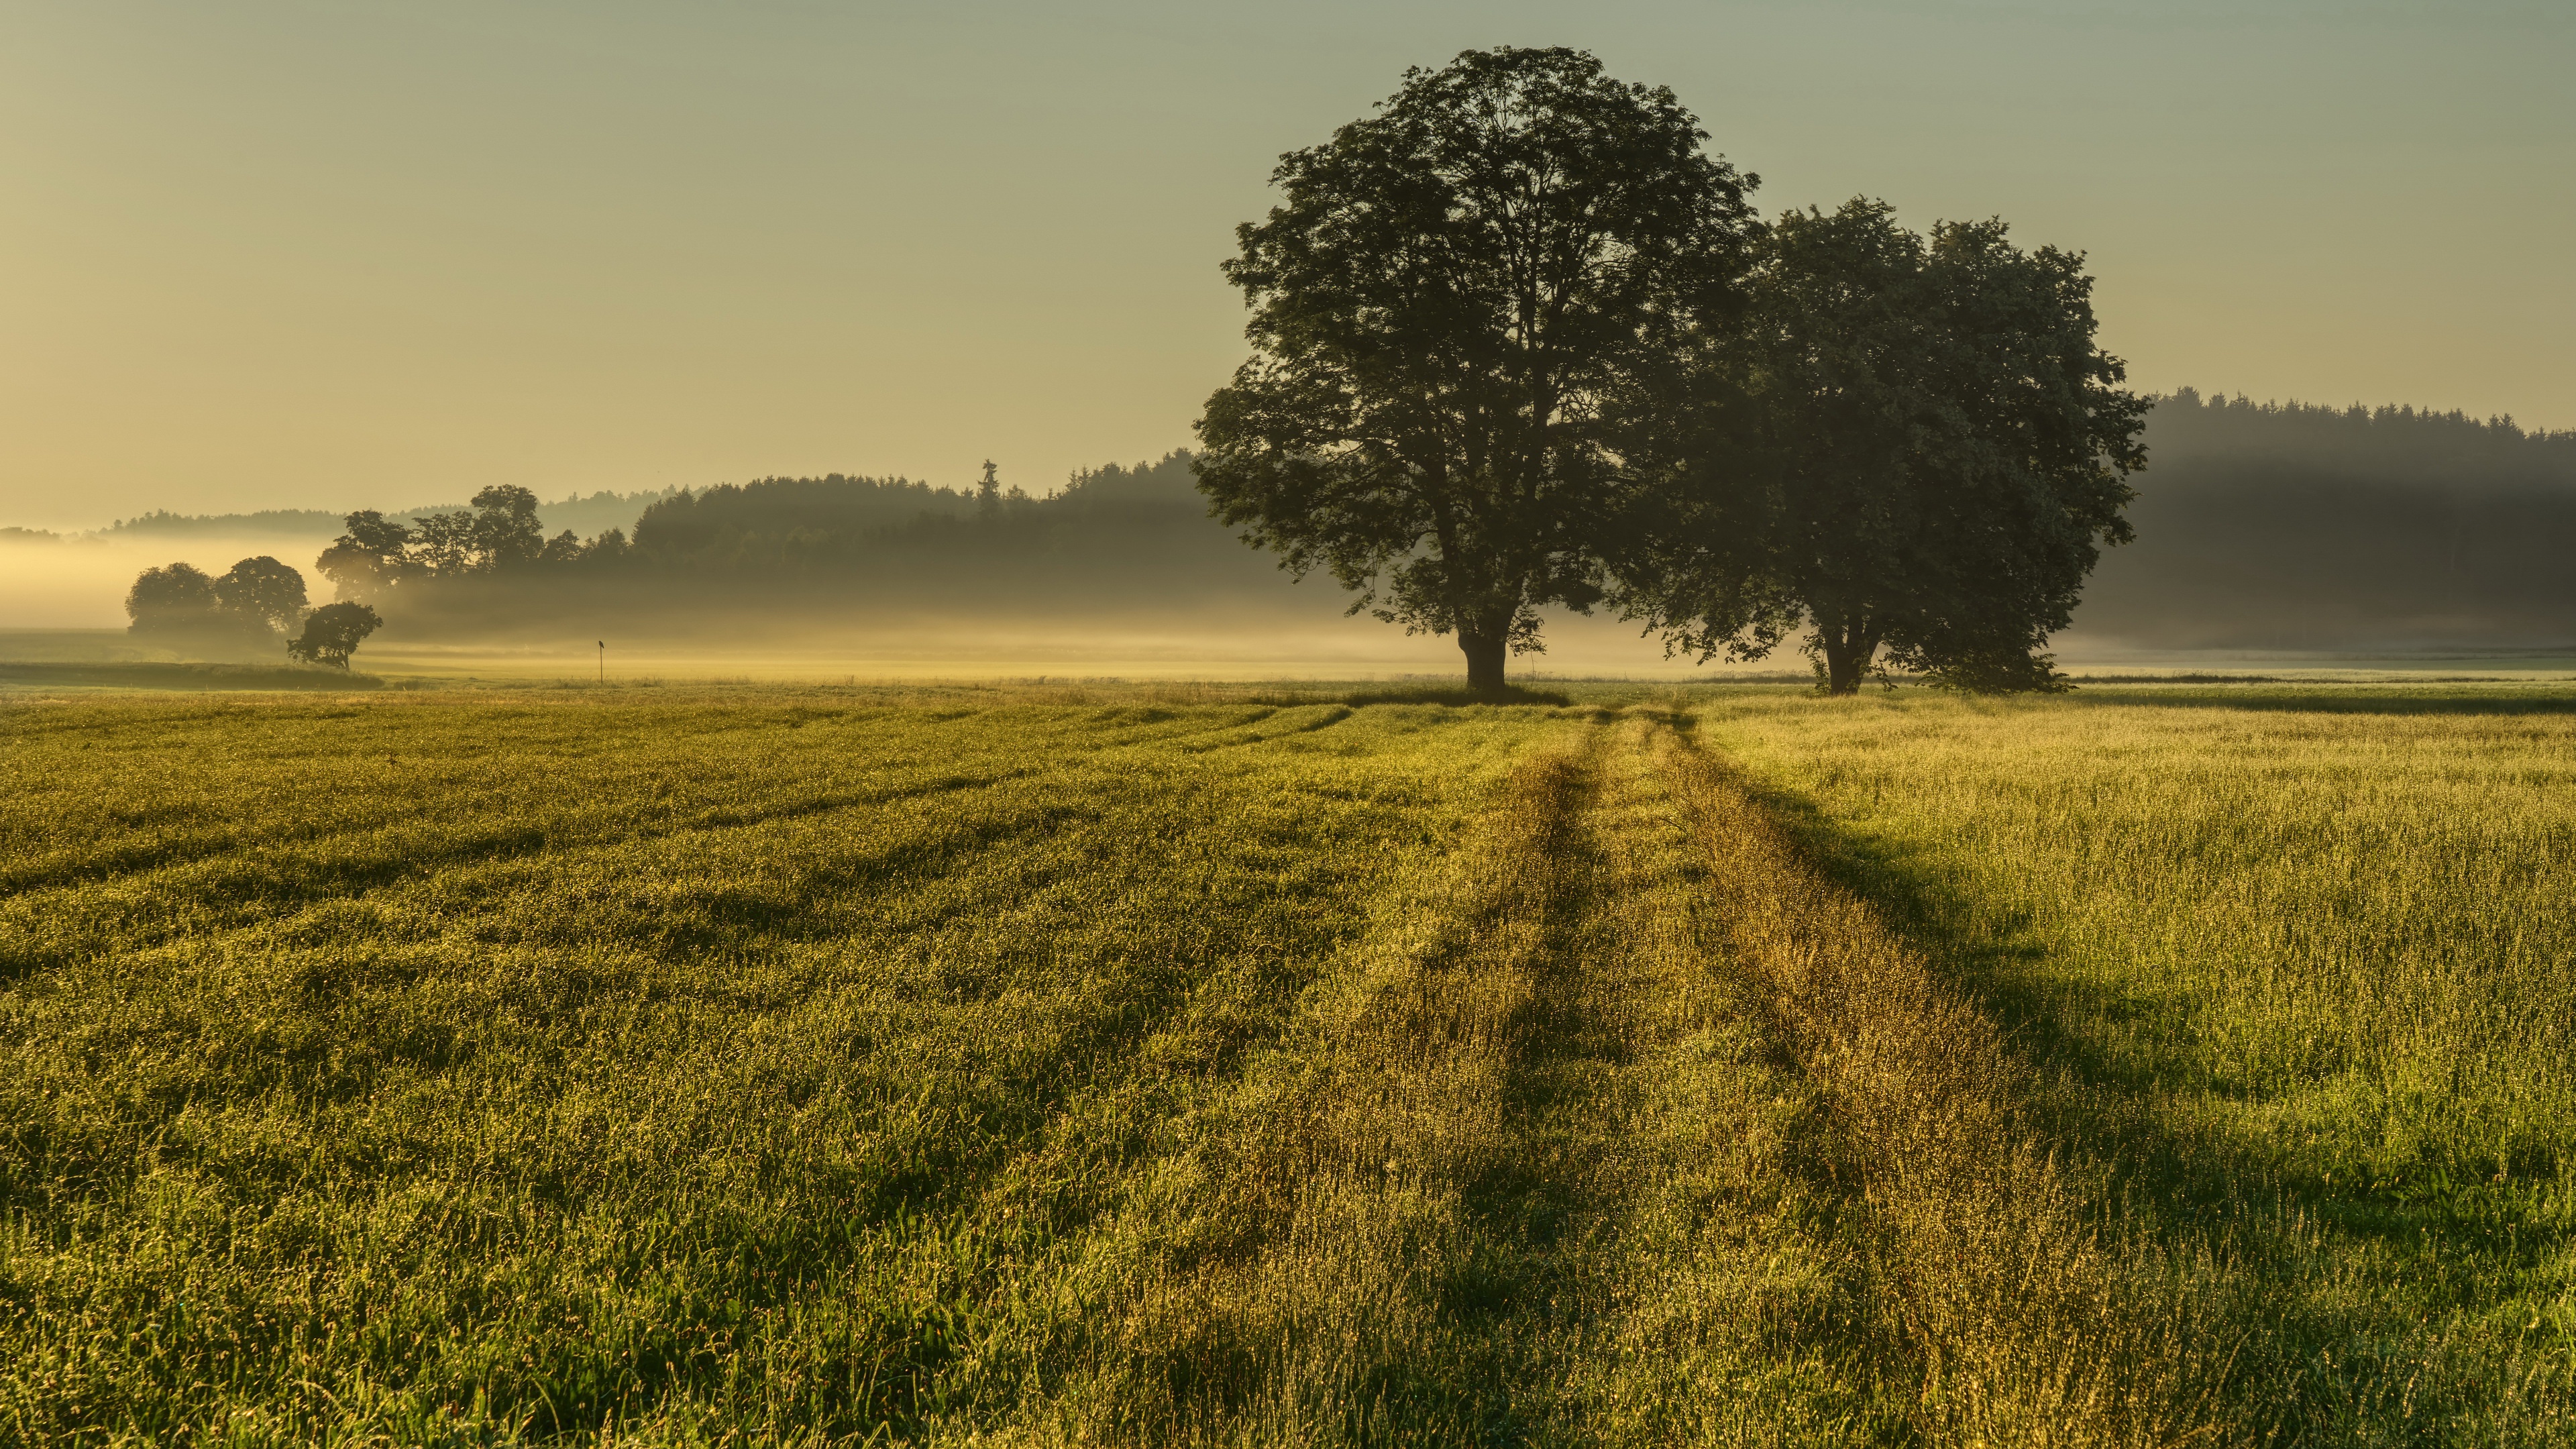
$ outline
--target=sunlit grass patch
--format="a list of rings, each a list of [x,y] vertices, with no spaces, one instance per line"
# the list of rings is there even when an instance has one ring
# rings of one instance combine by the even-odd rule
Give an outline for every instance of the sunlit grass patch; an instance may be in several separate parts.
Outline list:
[[[1903,693],[1824,706],[1800,698],[1740,699],[1709,714],[1708,737],[1744,758],[1819,857],[1886,910],[1991,1007],[2040,1076],[2033,1100],[2056,1140],[2133,1224],[2154,1223],[2174,1251],[2222,1256],[2240,1293],[2239,1412],[2335,1442],[2384,1431],[2430,1442],[2525,1442],[2569,1434],[2576,1351],[2571,1325],[2576,1073],[2576,700],[2564,688],[2454,685],[2087,689],[2070,699],[1995,703]]]
[[[292,1440],[328,1433],[553,1435],[632,1421],[840,1433],[928,1423],[1010,1402],[1068,1314],[1074,1247],[1172,1117],[1285,1017],[1287,1002],[1360,914],[1388,858],[1443,841],[1540,717],[1348,718],[1348,709],[1017,707],[965,716],[734,703],[552,708],[410,702],[383,708],[212,701],[62,708],[16,718],[8,775],[5,1039],[8,1354],[0,1409],[25,1437],[223,1431]]]

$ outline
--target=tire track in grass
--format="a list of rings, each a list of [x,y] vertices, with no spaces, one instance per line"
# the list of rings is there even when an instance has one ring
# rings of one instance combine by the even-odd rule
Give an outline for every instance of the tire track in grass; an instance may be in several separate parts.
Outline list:
[[[1099,1271],[1109,1280],[1089,1372],[1032,1424],[1040,1440],[1273,1444],[1520,1443],[1849,1443],[1897,1425],[1855,1326],[1847,1237],[1789,1161],[1810,1094],[1771,1064],[1738,996],[1711,966],[1688,853],[1642,751],[1642,726],[1599,716],[1516,764],[1463,848],[1414,862],[1379,904],[1374,929],[1309,995],[1303,1016],[1171,1164]]]
[[[1481,1438],[1501,1390],[1455,1311],[1478,1248],[1467,1195],[1496,1165],[1514,1035],[1531,996],[1532,967],[1569,895],[1561,847],[1586,773],[1577,758],[1551,751],[1515,765],[1464,848],[1415,857],[1377,904],[1369,932],[1314,985],[1282,1045],[1256,1062],[1136,1208],[1136,1229],[1098,1247],[1105,1311],[1086,1366],[1035,1435],[1076,1441],[1286,1443],[1471,1442]]]
[[[1761,1002],[1775,1035],[1824,1094],[1837,1173],[1848,1174],[1875,1225],[1875,1296],[1921,1360],[1914,1420],[1934,1443],[2090,1446],[2165,1446],[2224,1435],[2210,1405],[2229,1368],[2227,1347],[2193,1281],[2207,1265],[2169,1263],[2068,1187],[2020,1107],[2025,1075],[1993,1025],[1862,901],[1813,870],[1729,770],[1676,731],[1659,739],[1658,756],[1710,867],[1736,968]]]
[[[1575,947],[1542,986],[1543,1023],[1521,1074],[1530,1111],[1518,1127],[1521,1155],[1555,1184],[1569,1211],[1553,1252],[1534,1265],[1557,1311],[1527,1379],[1554,1387],[1541,1440],[1590,1444],[1853,1445],[1902,1439],[1904,1358],[1867,1315],[1865,1250],[1844,1203],[1813,1162],[1822,1094],[1762,1032],[1758,1007],[1724,965],[1723,922],[1652,746],[1662,721],[1639,711],[1620,726],[1585,822],[1596,860],[1595,906]]]

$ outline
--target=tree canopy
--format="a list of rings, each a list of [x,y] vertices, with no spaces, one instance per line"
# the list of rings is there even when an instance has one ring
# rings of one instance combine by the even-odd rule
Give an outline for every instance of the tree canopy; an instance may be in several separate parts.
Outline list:
[[[317,608],[305,619],[302,633],[286,645],[290,655],[306,662],[345,670],[359,644],[381,626],[381,618],[367,604],[343,601]]]
[[[1732,305],[1754,179],[1703,153],[1704,132],[1668,90],[1618,82],[1578,50],[1505,48],[1466,52],[1440,71],[1414,70],[1377,115],[1344,125],[1327,144],[1285,155],[1273,175],[1285,198],[1263,221],[1238,228],[1240,252],[1223,270],[1247,298],[1254,355],[1206,404],[1197,470],[1219,516],[1301,575],[1319,568],[1359,595],[1353,607],[1412,630],[1458,635],[1473,687],[1500,688],[1506,652],[1538,649],[1541,605],[1586,609],[1604,595],[1595,526],[1627,479],[1622,444],[1643,400],[1668,392],[1693,328]]]
[[[222,607],[245,620],[254,620],[276,631],[290,631],[302,617],[307,605],[307,589],[302,573],[269,555],[241,559],[222,577],[213,581],[213,590]]]
[[[125,605],[134,634],[163,636],[198,647],[259,650],[275,648],[279,632],[292,630],[304,613],[306,593],[302,574],[271,556],[241,559],[220,577],[212,577],[185,561],[141,571],[130,590]]]
[[[124,604],[132,632],[143,634],[198,627],[210,619],[220,606],[213,579],[201,570],[183,561],[143,570],[132,585]]]
[[[2150,403],[2118,388],[2123,364],[2100,350],[2080,254],[2014,248],[2001,221],[1941,224],[1921,236],[1898,225],[1887,203],[1859,198],[1834,212],[1786,213],[1768,226],[1748,283],[1749,312],[1731,354],[1741,389],[1739,474],[1692,481],[1698,494],[1659,516],[1683,521],[1629,570],[1622,602],[1689,651],[1757,658],[1803,620],[1830,692],[1850,693],[1878,659],[1972,689],[2050,688],[2055,678],[2041,646],[2064,626],[2102,546],[2128,541],[2126,474],[2145,465],[2137,437]]]
[[[408,555],[413,536],[410,526],[387,518],[380,510],[361,510],[345,516],[345,532],[317,558],[317,570],[334,581],[339,600],[376,598],[425,570]]]

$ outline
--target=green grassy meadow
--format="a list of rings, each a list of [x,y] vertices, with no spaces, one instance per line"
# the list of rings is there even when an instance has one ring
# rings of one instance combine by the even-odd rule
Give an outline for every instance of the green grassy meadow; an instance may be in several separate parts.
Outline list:
[[[2563,685],[2138,685],[2031,700],[1596,686],[1490,705],[1428,691],[1223,686],[710,688],[0,695],[0,1443],[2496,1445],[2576,1442],[2576,695]]]

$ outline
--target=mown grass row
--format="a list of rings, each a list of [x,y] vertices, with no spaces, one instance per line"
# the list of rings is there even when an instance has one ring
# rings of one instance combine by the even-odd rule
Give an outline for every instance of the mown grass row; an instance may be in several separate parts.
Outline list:
[[[1819,873],[1730,771],[1679,735],[1666,743],[1664,758],[1712,862],[1733,961],[1759,995],[1772,1029],[1816,1084],[1826,1106],[1829,1152],[1858,1188],[1876,1244],[1878,1301],[1922,1360],[1916,1415],[1935,1440],[1954,1443],[2153,1446],[2193,1441],[2221,1427],[2232,1338],[2212,1264],[2165,1262],[2158,1246],[2103,1222],[2058,1166],[2024,1110],[2030,1082],[1990,1021],[1865,901]]]
[[[1801,1164],[1814,1095],[1751,1025],[1744,996],[1715,959],[1693,847],[1644,747],[1644,722],[1603,720],[1519,764],[1467,847],[1427,867],[1307,993],[1298,1021],[1201,1123],[1140,1213],[1107,1318],[1122,1327],[1090,1350],[1100,1377],[1071,1399],[1091,1413],[1058,1426],[1072,1440],[1270,1444],[1662,1443],[1835,1444],[1902,1439],[1909,1426],[1911,1369],[1881,1334],[1842,1199]]]
[[[627,1426],[665,1437],[861,1435],[1002,1414],[1045,1376],[1049,1346],[1082,1316],[1079,1243],[1131,1170],[1249,1044],[1276,1032],[1305,977],[1354,929],[1387,864],[1442,847],[1534,723],[1489,712],[1436,730],[1403,709],[1342,729],[1346,709],[1016,713],[1007,720],[600,714],[108,707],[14,721],[9,987],[0,1000],[0,1209],[6,1209],[0,1423],[25,1440],[544,1437]],[[100,865],[94,821],[127,820],[125,870]]]

